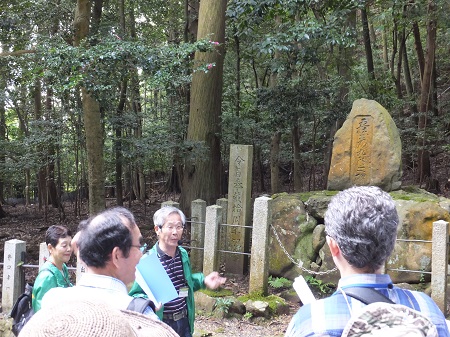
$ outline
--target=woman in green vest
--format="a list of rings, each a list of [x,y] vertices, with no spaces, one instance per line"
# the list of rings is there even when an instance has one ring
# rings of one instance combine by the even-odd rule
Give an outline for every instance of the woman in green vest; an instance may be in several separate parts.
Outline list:
[[[52,288],[57,287],[70,287],[71,285],[68,270],[66,264],[71,257],[72,253],[71,241],[72,239],[72,233],[65,226],[55,225],[48,228],[45,239],[50,256],[42,266],[33,286],[32,299],[32,304],[34,312],[37,312],[41,307],[41,301],[46,292]]]

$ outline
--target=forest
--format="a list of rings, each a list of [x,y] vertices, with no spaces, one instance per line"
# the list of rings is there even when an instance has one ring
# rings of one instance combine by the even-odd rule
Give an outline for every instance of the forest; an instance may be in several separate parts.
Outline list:
[[[182,208],[187,210],[192,200],[202,199],[211,204],[227,193],[227,175],[230,144],[253,144],[253,191],[259,193],[295,192],[325,189],[334,135],[350,112],[353,101],[360,98],[374,99],[390,112],[400,132],[402,142],[403,180],[437,193],[442,192],[448,180],[450,109],[450,2],[445,0],[160,0],[12,0],[0,3],[0,217],[5,215],[2,205],[18,202],[61,208],[63,201],[88,198],[90,214],[104,209],[106,198],[114,198],[119,206],[130,199],[145,202],[153,192],[171,191],[177,194]]]

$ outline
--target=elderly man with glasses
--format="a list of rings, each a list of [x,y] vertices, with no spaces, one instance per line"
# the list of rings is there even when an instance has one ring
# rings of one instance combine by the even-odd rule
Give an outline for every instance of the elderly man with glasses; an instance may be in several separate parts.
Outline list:
[[[225,283],[226,279],[220,276],[217,272],[213,272],[205,277],[202,273],[192,273],[189,257],[187,251],[178,245],[181,239],[186,221],[185,216],[182,211],[175,207],[165,206],[154,213],[154,226],[158,239],[157,243],[153,246],[149,253],[156,253],[178,293],[178,297],[164,305],[157,313],[160,318],[177,332],[182,337],[191,337],[194,329],[195,310],[194,295],[195,291],[206,288],[215,289]],[[146,296],[141,287],[135,282],[130,292],[130,295],[140,297]]]
[[[135,279],[135,273],[136,267],[146,248],[142,235],[133,215],[130,211],[122,207],[115,207],[104,211],[84,222],[77,240],[80,256],[86,267],[86,271],[75,287],[67,288],[55,288],[49,291],[44,297],[42,303],[43,308],[50,305],[71,299],[87,299],[98,302],[123,310],[127,309],[139,312],[157,319],[153,309],[155,304],[140,300],[137,300],[128,294],[127,286],[131,286]]]

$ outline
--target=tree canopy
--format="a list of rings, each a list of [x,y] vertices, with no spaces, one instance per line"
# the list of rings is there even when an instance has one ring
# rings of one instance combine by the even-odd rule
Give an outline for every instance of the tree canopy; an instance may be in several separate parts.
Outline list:
[[[445,16],[450,6],[445,0],[364,2],[359,1],[255,0],[201,1],[148,0],[78,1],[57,0],[53,1],[9,1],[0,5],[0,190],[0,202],[13,197],[61,207],[61,201],[73,194],[78,199],[89,192],[90,203],[97,199],[90,212],[100,210],[111,186],[118,204],[134,199],[144,201],[154,191],[180,193],[184,209],[194,199],[203,198],[209,201],[226,194],[229,145],[235,143],[254,145],[254,182],[256,191],[274,193],[280,189],[296,191],[325,188],[333,136],[350,111],[353,100],[360,98],[375,99],[391,113],[401,133],[405,179],[425,187],[445,184],[447,177],[435,169],[448,155],[449,147],[447,141],[450,96],[449,23]]]

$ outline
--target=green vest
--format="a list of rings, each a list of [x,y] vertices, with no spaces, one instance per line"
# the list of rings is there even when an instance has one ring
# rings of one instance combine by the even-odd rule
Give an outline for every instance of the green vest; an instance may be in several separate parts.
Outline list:
[[[35,313],[41,308],[41,302],[44,295],[51,289],[57,287],[62,287],[66,288],[71,286],[67,265],[63,263],[63,268],[62,272],[54,265],[50,262],[46,261],[41,268],[39,273],[35,281],[33,286],[32,297],[32,306]]]
[[[195,310],[194,292],[201,289],[205,289],[204,278],[203,273],[192,273],[189,257],[187,252],[183,247],[178,247],[180,251],[184,274],[185,279],[189,288],[188,295],[186,299],[187,306],[187,310],[191,333],[192,335],[194,330]],[[142,297],[147,298],[147,296],[137,282],[135,282],[130,290],[129,295],[136,297]],[[164,306],[156,313],[161,320],[163,316],[164,310]],[[156,243],[149,252],[157,254]]]

